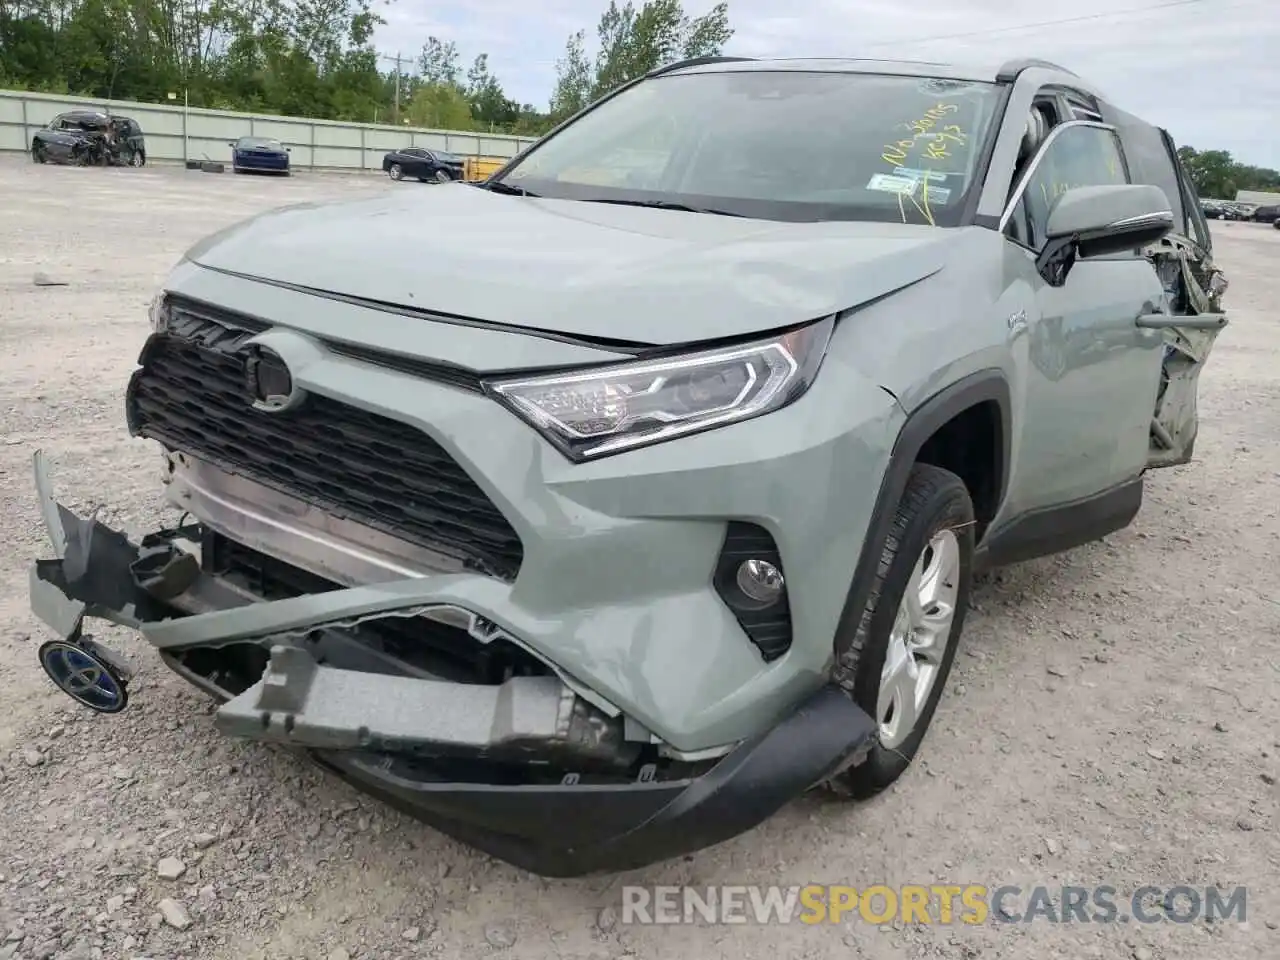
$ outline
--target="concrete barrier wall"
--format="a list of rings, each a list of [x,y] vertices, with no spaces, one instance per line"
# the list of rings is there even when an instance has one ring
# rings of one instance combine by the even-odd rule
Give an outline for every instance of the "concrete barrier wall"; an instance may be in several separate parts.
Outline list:
[[[141,125],[146,139],[148,160],[179,161],[190,158],[230,161],[229,142],[243,136],[272,136],[291,148],[291,162],[295,167],[348,170],[380,170],[383,155],[393,149],[411,146],[434,148],[465,156],[513,157],[536,139],[503,135],[426,129],[378,124],[361,124],[191,108],[169,104],[147,104],[0,90],[0,151],[29,151],[32,135],[58,114],[75,110],[97,110],[131,117]]]

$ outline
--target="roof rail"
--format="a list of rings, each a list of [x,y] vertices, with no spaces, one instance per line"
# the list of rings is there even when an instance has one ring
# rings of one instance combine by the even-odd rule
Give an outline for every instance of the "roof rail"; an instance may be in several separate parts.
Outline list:
[[[1055,70],[1074,76],[1079,76],[1075,72],[1050,61],[1034,58],[1019,58],[1007,62],[997,71],[997,80],[1007,82],[1015,80],[1020,73],[1029,68],[1039,68]]]
[[[737,62],[751,62],[757,58],[730,56],[714,55],[686,59],[655,68],[646,75],[652,77],[680,69],[716,63]]]

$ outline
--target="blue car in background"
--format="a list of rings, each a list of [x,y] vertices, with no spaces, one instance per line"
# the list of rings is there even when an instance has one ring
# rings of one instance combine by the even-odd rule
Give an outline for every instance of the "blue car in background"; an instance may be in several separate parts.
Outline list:
[[[290,175],[290,149],[276,139],[250,136],[230,142],[233,151],[232,168],[235,173],[254,172],[269,172]]]

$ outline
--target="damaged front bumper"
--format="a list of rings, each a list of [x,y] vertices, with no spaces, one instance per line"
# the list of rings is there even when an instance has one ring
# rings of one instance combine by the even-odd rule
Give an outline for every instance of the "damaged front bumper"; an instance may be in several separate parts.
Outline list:
[[[204,569],[195,551],[182,546],[191,528],[162,531],[135,543],[91,517],[85,520],[55,501],[39,454],[35,471],[41,507],[56,559],[37,561],[31,571],[31,608],[63,640],[103,653],[81,630],[88,616],[137,629],[178,673],[222,701],[214,722],[225,734],[294,747],[359,788],[496,857],[549,877],[635,868],[721,842],[760,824],[793,798],[865,756],[875,733],[874,722],[834,686],[822,687],[767,731],[712,759],[672,761],[623,736],[624,719],[586,700],[570,678],[554,673],[510,676],[499,683],[463,683],[422,672],[407,675],[387,661],[355,655],[351,632],[380,619],[421,617],[465,621],[474,634],[478,620],[468,614],[468,576],[440,575],[263,601],[238,591]],[[213,653],[235,648],[261,655],[240,678],[203,665]]]

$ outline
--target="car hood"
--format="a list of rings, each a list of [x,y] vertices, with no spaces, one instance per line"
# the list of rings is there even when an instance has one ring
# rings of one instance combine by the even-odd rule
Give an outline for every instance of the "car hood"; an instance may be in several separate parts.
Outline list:
[[[786,223],[609,204],[504,196],[461,183],[392,193],[372,200],[288,207],[246,221],[207,238],[188,251],[187,259],[207,268],[307,290],[486,322],[585,338],[651,344],[673,344],[762,332],[832,314],[883,296],[942,269],[948,248],[964,232],[912,225],[859,222]]]

